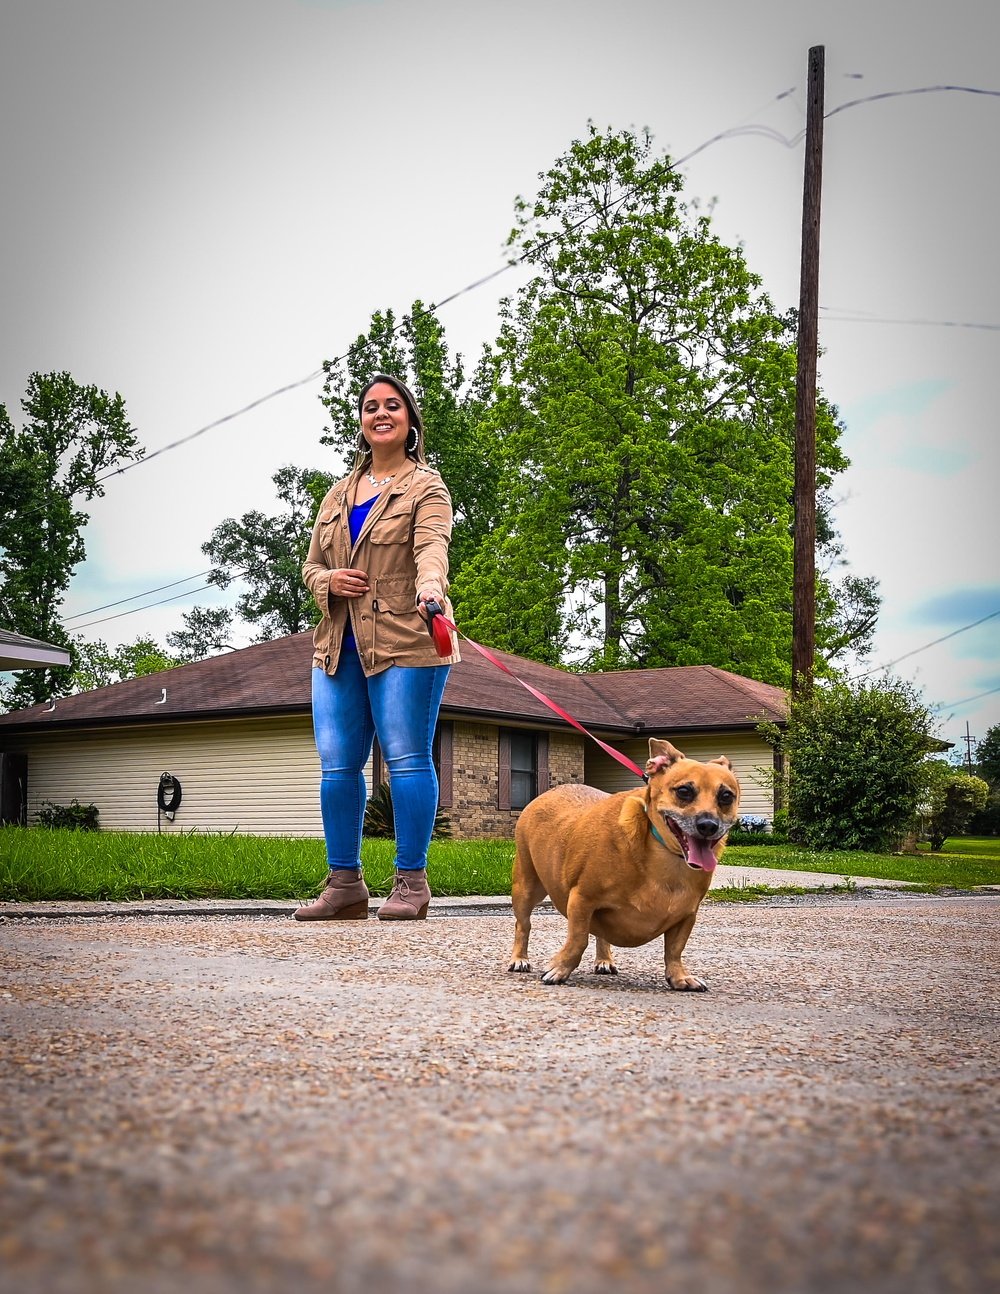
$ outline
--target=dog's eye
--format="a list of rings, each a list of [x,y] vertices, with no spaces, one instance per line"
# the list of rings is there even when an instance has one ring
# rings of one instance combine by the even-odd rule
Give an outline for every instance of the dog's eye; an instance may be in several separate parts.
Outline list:
[[[721,788],[717,795],[718,804],[726,806],[731,805],[735,799],[734,793],[726,788]]]
[[[675,794],[677,798],[685,802],[689,802],[695,798],[696,793],[694,788],[688,785],[682,785],[675,788]]]

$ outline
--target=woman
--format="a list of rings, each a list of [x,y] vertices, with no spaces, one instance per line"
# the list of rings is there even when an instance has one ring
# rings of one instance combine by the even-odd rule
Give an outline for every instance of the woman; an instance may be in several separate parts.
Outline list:
[[[329,870],[326,887],[319,899],[295,912],[298,920],[366,919],[369,895],[361,874],[360,847],[366,797],[364,770],[376,733],[390,775],[396,832],[395,878],[392,893],[376,914],[383,920],[424,919],[430,895],[426,874],[426,856],[437,808],[438,786],[430,749],[449,666],[460,659],[454,636],[451,655],[442,662],[427,628],[426,604],[435,600],[451,614],[446,598],[452,512],[450,496],[439,474],[425,463],[421,415],[411,391],[398,379],[379,373],[363,389],[358,406],[361,426],[355,470],[328,492],[318,513],[303,577],[323,615],[314,635],[312,704],[315,735],[322,767],[321,802]]]

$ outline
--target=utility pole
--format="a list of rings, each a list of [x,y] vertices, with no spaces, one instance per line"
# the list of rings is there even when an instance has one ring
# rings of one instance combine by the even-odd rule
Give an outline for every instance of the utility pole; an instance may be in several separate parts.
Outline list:
[[[969,775],[973,776],[972,747],[973,739],[970,733],[969,721],[967,719],[966,726],[966,736],[960,740],[964,740],[967,747],[967,752],[966,759]]]
[[[824,104],[825,46],[816,46],[809,49],[798,326],[796,395],[793,568],[793,637],[792,660],[793,692],[799,693],[811,687],[815,653],[816,448],[816,421],[820,230]]]

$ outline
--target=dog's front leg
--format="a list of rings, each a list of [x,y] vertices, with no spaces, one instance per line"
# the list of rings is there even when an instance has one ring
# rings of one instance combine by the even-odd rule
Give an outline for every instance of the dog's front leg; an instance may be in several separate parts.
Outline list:
[[[541,982],[552,985],[565,982],[579,964],[588,946],[593,907],[574,890],[569,897],[567,907],[568,932],[564,945],[550,961],[546,970],[541,977]]]
[[[594,973],[602,975],[618,975],[618,969],[615,963],[612,946],[605,940],[598,936],[596,942]]]
[[[690,974],[682,960],[682,954],[696,920],[696,913],[691,915],[669,929],[664,934],[664,957],[667,983],[672,990],[703,992],[708,990],[704,981]]]

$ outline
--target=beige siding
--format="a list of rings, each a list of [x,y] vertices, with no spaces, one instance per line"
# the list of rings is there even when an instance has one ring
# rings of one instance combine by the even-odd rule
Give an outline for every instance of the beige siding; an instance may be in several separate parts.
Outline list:
[[[157,828],[156,790],[161,772],[168,771],[180,780],[184,798],[173,824],[162,818],[162,830],[315,837],[322,836],[319,796],[320,769],[309,716],[299,717],[47,734],[5,743],[5,748],[28,750],[28,820],[33,818],[42,799],[65,805],[73,799],[98,805],[102,828],[154,832]],[[371,762],[365,772],[371,786]]]
[[[674,737],[661,733],[687,756],[694,759],[706,760],[725,755],[730,759],[741,786],[740,813],[773,817],[773,799],[771,790],[764,783],[760,768],[770,769],[772,765],[772,749],[754,733],[730,734],[718,734]],[[635,776],[592,743],[587,743],[586,758],[586,783],[612,793],[635,788],[638,784]],[[648,738],[610,743],[643,767],[648,756]]]

